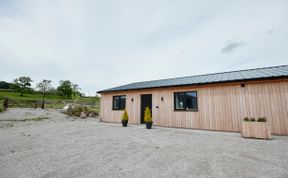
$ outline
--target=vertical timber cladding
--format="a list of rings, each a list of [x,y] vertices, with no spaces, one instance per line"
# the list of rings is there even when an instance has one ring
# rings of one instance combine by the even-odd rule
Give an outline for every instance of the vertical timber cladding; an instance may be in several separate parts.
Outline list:
[[[166,88],[139,90],[109,93],[102,93],[101,100],[101,120],[105,122],[120,122],[123,111],[116,111],[112,110],[112,96],[119,95],[126,95],[126,106],[129,116],[129,123],[140,124],[140,120],[141,114],[140,110],[141,104],[141,95],[146,94],[152,94],[152,115],[154,124],[160,126],[189,128],[238,132],[241,131],[241,123],[244,117],[267,117],[269,123],[271,127],[272,134],[283,135],[288,135],[288,80],[276,80],[278,81],[254,82],[246,83],[245,87],[241,87],[240,83],[206,85],[200,86]],[[174,92],[180,91],[197,91],[198,97],[198,111],[174,111]]]

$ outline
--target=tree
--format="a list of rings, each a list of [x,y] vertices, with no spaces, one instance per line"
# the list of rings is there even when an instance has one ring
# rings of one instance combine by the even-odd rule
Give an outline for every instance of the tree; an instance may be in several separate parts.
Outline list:
[[[97,94],[96,92],[95,96],[93,96],[89,97],[91,101],[91,103],[93,106],[96,105],[97,100],[99,99],[97,95]]]
[[[47,91],[51,89],[52,88],[51,84],[51,80],[47,80],[43,79],[41,82],[36,85],[36,89],[37,87],[41,92],[42,90],[43,95],[43,99],[41,108],[44,109],[45,107],[45,98]]]
[[[0,88],[3,89],[9,89],[9,83],[8,83],[4,81],[0,81]]]
[[[57,89],[63,97],[67,98],[71,98],[73,91],[73,85],[71,81],[67,80],[61,80],[59,83],[59,87],[58,85]]]
[[[12,83],[9,83],[4,81],[0,81],[0,89],[8,89],[19,90],[19,88],[16,84]]]
[[[31,82],[33,82],[30,77],[27,77],[23,76],[21,77],[20,77],[14,80],[15,86],[16,84],[19,88],[21,96],[23,96],[23,94],[28,87],[31,86]]]
[[[49,91],[52,87],[51,84],[51,80],[47,80],[43,79],[41,82],[36,85],[36,89],[37,87],[41,92],[42,90],[43,96],[44,99],[48,90]]]
[[[78,95],[81,96],[81,93],[78,91],[82,89],[78,86],[80,85],[74,84],[72,84],[72,91],[73,89],[72,93],[73,97],[78,96]]]
[[[15,90],[19,91],[20,89],[21,88],[14,83],[9,83],[9,89]]]

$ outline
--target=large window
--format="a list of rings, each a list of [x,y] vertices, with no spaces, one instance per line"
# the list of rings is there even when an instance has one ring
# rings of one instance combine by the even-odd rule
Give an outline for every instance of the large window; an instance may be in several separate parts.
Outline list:
[[[176,110],[193,111],[197,111],[198,109],[197,97],[197,93],[196,91],[192,91],[190,92],[175,92],[174,95],[174,109]]]
[[[126,96],[124,95],[120,95],[122,96],[113,96],[113,110],[124,110],[126,105]]]

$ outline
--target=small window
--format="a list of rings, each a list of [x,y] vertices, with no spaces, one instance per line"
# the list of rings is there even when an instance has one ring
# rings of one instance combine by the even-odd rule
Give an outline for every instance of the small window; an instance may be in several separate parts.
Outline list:
[[[197,93],[196,91],[193,91],[189,92],[175,92],[174,95],[174,109],[177,110],[185,110],[189,111],[189,110],[193,111],[197,111],[198,109],[197,97]]]
[[[124,95],[120,96],[113,96],[113,110],[124,110],[126,105],[126,96]]]

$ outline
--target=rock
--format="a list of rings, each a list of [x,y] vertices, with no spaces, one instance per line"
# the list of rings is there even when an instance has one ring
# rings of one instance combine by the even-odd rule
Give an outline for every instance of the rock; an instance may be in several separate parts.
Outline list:
[[[68,103],[67,105],[63,107],[63,112],[66,113],[71,107],[70,103],[69,105]]]
[[[90,112],[88,116],[91,117],[95,117],[97,115],[93,112]]]
[[[70,116],[74,116],[84,118],[88,117],[88,108],[85,106],[74,104],[67,104],[64,108],[63,106],[62,112]]]
[[[85,112],[81,112],[80,114],[80,118],[82,118],[83,119],[87,117],[87,114]]]

